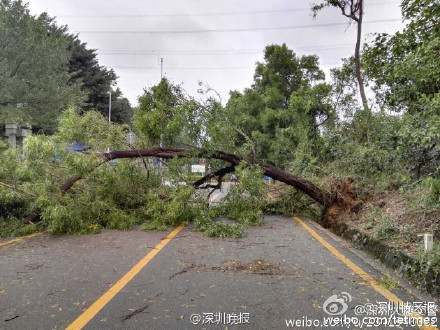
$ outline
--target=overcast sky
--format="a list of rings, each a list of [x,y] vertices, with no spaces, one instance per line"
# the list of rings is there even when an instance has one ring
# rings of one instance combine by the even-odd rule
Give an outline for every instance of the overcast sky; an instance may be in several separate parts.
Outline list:
[[[314,20],[310,10],[312,0],[220,0],[216,1],[198,0],[143,0],[28,0],[32,15],[46,12],[51,16],[56,16],[59,25],[68,25],[71,33],[79,33],[79,38],[97,51],[100,64],[114,69],[118,76],[118,86],[134,107],[143,89],[158,83],[161,75],[160,58],[163,58],[163,74],[175,83],[181,83],[190,94],[196,95],[199,80],[221,93],[224,104],[231,90],[242,90],[252,84],[255,62],[263,60],[263,49],[267,44],[285,44],[297,54],[317,54],[328,78],[330,68],[340,65],[340,59],[353,55],[355,40],[355,26],[347,27],[347,21],[336,8],[325,8]],[[375,32],[393,33],[402,28],[399,0],[366,0],[363,31],[365,40]]]

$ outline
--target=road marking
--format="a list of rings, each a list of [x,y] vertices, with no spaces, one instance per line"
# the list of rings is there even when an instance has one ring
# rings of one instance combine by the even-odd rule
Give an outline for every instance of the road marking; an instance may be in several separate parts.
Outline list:
[[[38,236],[42,234],[41,232],[37,232],[39,233],[34,233],[26,236],[20,237],[13,239],[0,243],[0,246],[4,246],[12,243],[17,242],[33,237]]]
[[[391,292],[385,288],[380,285],[377,281],[349,259],[330,244],[322,237],[306,224],[298,217],[294,217],[294,220],[297,222],[305,229],[318,241],[347,266],[353,270],[356,274],[360,276],[377,291],[390,301],[395,302],[404,302]],[[424,330],[427,329],[434,330],[439,328],[432,326],[420,326],[420,329]],[[420,314],[414,313],[411,317],[418,318],[424,318]]]
[[[81,329],[109,302],[151,261],[156,255],[164,247],[181,231],[184,226],[182,225],[175,229],[153,249],[129,271],[105,293],[97,300],[74,321],[65,330],[77,330]]]

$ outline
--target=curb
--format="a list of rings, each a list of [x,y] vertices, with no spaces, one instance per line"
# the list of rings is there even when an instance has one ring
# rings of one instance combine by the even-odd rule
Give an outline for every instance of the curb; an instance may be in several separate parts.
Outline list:
[[[408,280],[419,289],[426,292],[435,297],[440,297],[440,272],[433,269],[429,264],[423,263],[415,258],[396,248],[388,245],[383,242],[363,233],[343,222],[332,224],[334,225],[330,228],[333,233],[352,242],[358,248],[364,251],[374,258],[379,260],[384,264],[395,271],[398,275]]]

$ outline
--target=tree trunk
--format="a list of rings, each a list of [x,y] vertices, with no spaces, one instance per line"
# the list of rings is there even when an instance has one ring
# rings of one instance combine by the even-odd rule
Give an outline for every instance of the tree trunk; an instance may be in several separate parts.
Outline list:
[[[315,201],[325,207],[327,211],[325,216],[324,221],[328,225],[335,221],[339,214],[348,210],[356,212],[361,208],[362,203],[357,201],[355,195],[354,191],[351,185],[352,179],[335,181],[331,192],[322,189],[313,183],[301,177],[286,172],[278,167],[265,163],[256,163],[263,169],[264,174],[295,188],[306,194]],[[124,158],[155,157],[168,159],[175,158],[207,158],[221,160],[230,164],[230,165],[204,177],[193,183],[194,187],[198,187],[205,183],[213,177],[219,177],[220,181],[225,174],[233,172],[235,167],[243,160],[237,156],[220,151],[209,151],[200,149],[192,150],[155,147],[146,149],[121,151],[115,151],[99,155],[107,161],[115,159]],[[60,188],[63,193],[67,192],[81,177],[75,176],[65,182]]]
[[[229,163],[233,166],[237,166],[241,160],[238,156],[220,151],[190,150],[154,147],[147,149],[123,151],[115,151],[101,155],[107,160],[122,158],[153,157],[166,158],[168,159],[176,157],[181,158],[208,158],[222,160]],[[277,167],[265,163],[260,164],[264,172],[264,174],[273,178],[274,179],[294,187],[308,195],[317,202],[326,206],[333,204],[335,198],[332,194],[321,189],[311,182],[301,177],[290,174]],[[231,169],[229,166],[224,174],[230,173]],[[214,173],[208,180],[213,177],[222,173]],[[199,185],[203,183],[195,182]]]
[[[359,0],[359,16],[357,22],[357,39],[355,49],[355,69],[356,77],[358,81],[360,93],[364,110],[369,111],[368,102],[365,91],[364,83],[363,78],[361,72],[361,68],[360,51],[362,35],[363,8],[363,0]]]
[[[324,206],[329,206],[335,202],[335,196],[331,193],[323,190],[311,182],[301,177],[290,174],[284,171],[279,168],[272,165],[263,163],[261,166],[264,170],[264,174],[288,185],[292,186],[306,194],[314,200],[320,204]]]

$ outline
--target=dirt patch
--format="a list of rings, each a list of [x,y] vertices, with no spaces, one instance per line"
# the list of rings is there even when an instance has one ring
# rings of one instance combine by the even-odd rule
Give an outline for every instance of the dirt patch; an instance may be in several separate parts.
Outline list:
[[[237,272],[256,275],[281,275],[292,276],[297,274],[294,270],[290,271],[283,269],[279,264],[275,264],[267,260],[261,259],[256,259],[244,264],[241,260],[226,260],[220,265],[208,266],[204,264],[198,264],[190,263],[185,266],[182,270],[172,275],[169,279],[171,279],[176,276],[185,273],[189,271],[203,271],[205,272],[210,271],[233,272]]]
[[[219,270],[225,272],[229,271],[230,272],[244,272],[249,274],[266,275],[287,275],[287,272],[281,268],[279,264],[274,264],[269,261],[261,259],[257,259],[244,264],[239,260],[226,261],[222,266],[216,267],[211,267],[215,270]]]

